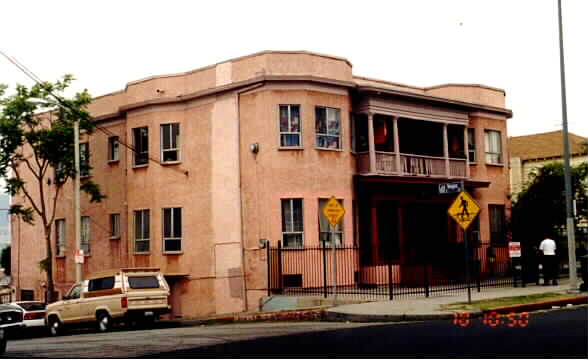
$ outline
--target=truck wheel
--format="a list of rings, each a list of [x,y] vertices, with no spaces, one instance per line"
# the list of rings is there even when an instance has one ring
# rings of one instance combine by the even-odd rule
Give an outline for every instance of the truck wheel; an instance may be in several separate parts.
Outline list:
[[[97,315],[97,327],[100,332],[106,332],[110,330],[111,328],[111,319],[109,315],[106,313],[102,312]]]
[[[59,320],[55,317],[51,317],[49,320],[49,331],[51,336],[57,336],[61,334],[61,324]]]

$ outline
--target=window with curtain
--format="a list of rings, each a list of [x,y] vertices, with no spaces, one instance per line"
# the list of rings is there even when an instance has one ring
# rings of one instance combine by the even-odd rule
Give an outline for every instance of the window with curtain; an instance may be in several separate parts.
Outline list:
[[[90,254],[90,217],[88,216],[82,216],[81,219],[81,250],[83,250],[85,256],[86,255]]]
[[[475,162],[477,161],[476,156],[476,148],[475,129],[473,128],[469,128],[467,129],[468,135],[468,154],[469,162]]]
[[[108,138],[108,161],[118,161],[119,159],[119,137],[117,136],[112,136]]]
[[[175,162],[180,160],[180,152],[179,148],[180,140],[180,127],[179,123],[174,123],[170,124],[161,124],[161,162]]]
[[[316,107],[315,112],[315,121],[316,145],[318,148],[329,149],[341,149],[341,143],[340,130],[341,126],[340,115],[340,110],[335,108],[320,107]]]
[[[134,166],[139,166],[148,165],[148,127],[142,127],[140,128],[133,128],[133,143],[134,153],[133,162]]]
[[[302,146],[301,141],[301,130],[300,109],[300,105],[279,105],[280,145],[282,147],[298,147]]]
[[[303,209],[303,199],[282,199],[281,203],[282,213],[282,236],[283,246],[286,248],[299,248],[303,247],[304,243]]]
[[[56,256],[64,256],[65,254],[65,229],[66,231],[65,224],[65,219],[57,219],[56,221],[55,219],[56,239]]]
[[[327,203],[328,203],[329,199],[319,199],[319,235],[320,245],[328,248],[332,247],[332,235],[334,235],[335,242],[335,246],[340,247],[343,245],[343,219],[335,227],[334,232],[331,231],[331,226],[327,218],[323,215],[323,210]],[[343,200],[337,199],[342,206],[343,206]]]
[[[486,163],[491,164],[502,164],[502,156],[501,135],[500,131],[492,130],[485,130],[485,145],[486,159]]]
[[[135,234],[135,253],[144,253],[149,252],[150,248],[150,223],[149,216],[150,218],[149,210],[134,210]]]
[[[118,214],[110,214],[110,238],[112,239],[116,239],[120,238],[120,214],[116,213]]]

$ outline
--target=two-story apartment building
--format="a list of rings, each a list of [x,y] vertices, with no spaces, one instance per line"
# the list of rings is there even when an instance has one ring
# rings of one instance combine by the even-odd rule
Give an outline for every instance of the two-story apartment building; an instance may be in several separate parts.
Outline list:
[[[330,196],[336,196],[347,210],[342,223],[336,230],[336,242],[361,245],[375,267],[385,256],[401,266],[434,253],[442,256],[464,239],[446,213],[453,198],[438,194],[438,184],[461,180],[483,210],[472,229],[482,242],[504,245],[504,221],[509,212],[506,120],[513,115],[504,105],[505,91],[485,86],[452,84],[421,88],[355,76],[348,59],[305,52],[265,51],[184,73],[154,77],[128,83],[124,90],[95,98],[89,109],[101,131],[82,137],[83,151],[90,153],[91,177],[108,196],[100,205],[82,201],[82,237],[85,253],[84,273],[121,266],[155,266],[161,268],[172,287],[172,304],[175,315],[196,316],[258,309],[260,298],[267,294],[267,259],[259,241],[268,240],[273,247],[280,240],[285,248],[316,246],[329,230],[319,210]],[[28,290],[40,294],[44,278],[36,265],[45,252],[40,229],[12,220],[14,274],[18,294]],[[72,196],[67,190],[60,200],[54,236],[55,280],[61,296],[74,281],[74,226]]]

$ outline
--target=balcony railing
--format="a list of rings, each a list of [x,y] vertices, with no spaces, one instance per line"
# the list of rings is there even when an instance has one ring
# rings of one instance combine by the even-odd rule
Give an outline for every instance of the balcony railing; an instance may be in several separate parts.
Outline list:
[[[397,165],[397,157],[396,153],[384,152],[375,152],[376,158],[376,174],[383,175],[415,176],[430,177],[440,177],[463,178],[467,178],[466,165],[466,159],[461,159],[449,158],[449,169],[446,168],[446,159],[443,157],[438,157],[409,154],[399,154],[399,169]],[[369,152],[362,152],[357,154],[357,169],[359,174],[366,174],[370,173]]]

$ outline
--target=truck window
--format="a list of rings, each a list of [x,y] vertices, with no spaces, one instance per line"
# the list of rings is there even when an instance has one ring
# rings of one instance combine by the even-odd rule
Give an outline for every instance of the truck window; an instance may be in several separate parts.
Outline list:
[[[136,276],[130,277],[129,275],[128,280],[130,288],[135,289],[159,288],[159,282],[156,276]]]
[[[112,277],[101,278],[90,280],[88,286],[88,291],[92,291],[103,290],[113,289],[115,280],[113,275]]]
[[[72,299],[76,299],[80,298],[80,293],[81,287],[80,285],[76,285],[76,286],[72,288],[69,294],[69,298]]]

